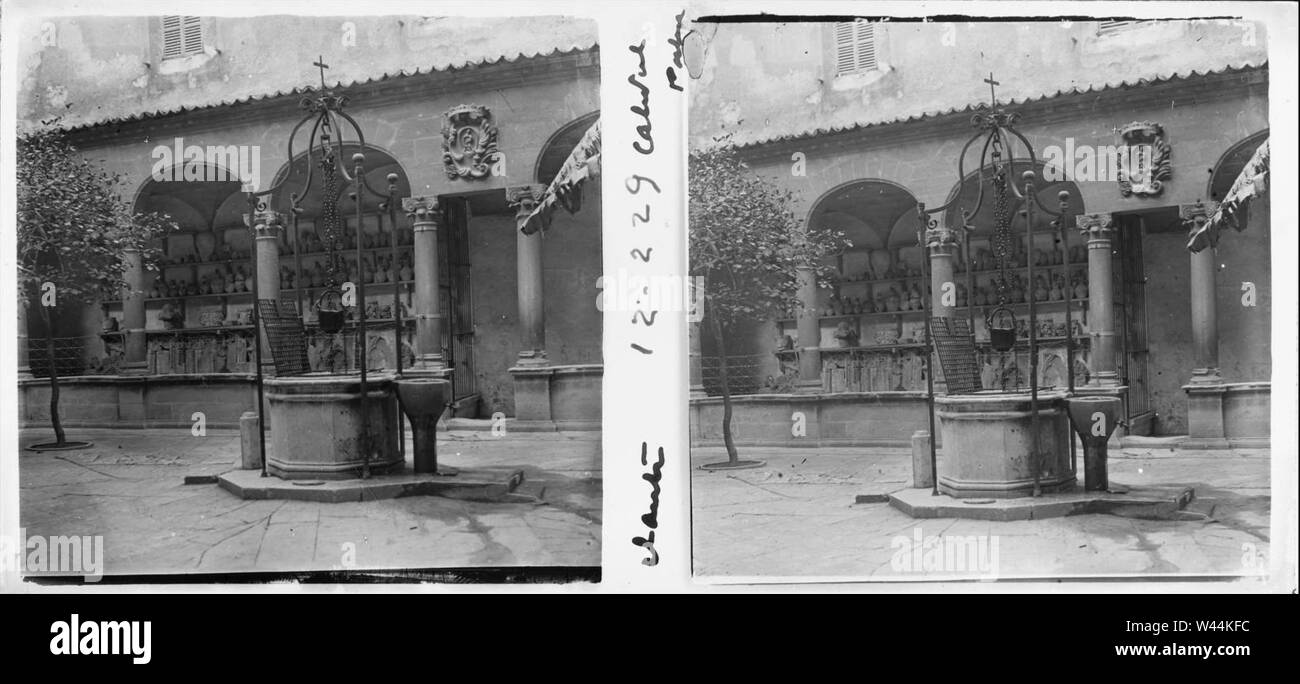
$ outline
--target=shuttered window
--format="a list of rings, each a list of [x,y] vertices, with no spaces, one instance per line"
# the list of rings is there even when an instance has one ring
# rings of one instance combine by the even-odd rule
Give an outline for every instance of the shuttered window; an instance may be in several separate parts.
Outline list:
[[[1098,22],[1097,35],[1102,36],[1111,35],[1122,31],[1126,29],[1150,22],[1149,20],[1130,20],[1124,21],[1102,21]]]
[[[171,15],[162,17],[162,31],[163,59],[182,57],[203,52],[203,38],[200,17]]]
[[[877,53],[873,24],[864,20],[857,20],[846,22],[836,22],[834,26],[836,74],[843,75],[873,70],[877,68]]]

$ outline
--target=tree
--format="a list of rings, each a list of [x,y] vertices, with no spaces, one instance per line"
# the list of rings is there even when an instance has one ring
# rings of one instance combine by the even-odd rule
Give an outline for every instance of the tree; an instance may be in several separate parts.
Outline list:
[[[758,466],[756,462],[740,462],[731,429],[733,411],[728,371],[725,329],[738,322],[773,319],[800,306],[797,294],[800,267],[812,266],[820,285],[826,286],[831,271],[824,258],[842,250],[846,243],[841,233],[830,231],[808,231],[792,211],[793,195],[770,180],[757,175],[745,164],[727,135],[715,140],[716,145],[689,154],[689,227],[690,275],[704,279],[704,323],[711,331],[719,359],[718,376],[723,402],[723,436],[728,455],[727,467]]]
[[[127,284],[124,278],[127,267],[124,257],[126,250],[139,250],[146,268],[153,270],[157,258],[156,239],[177,226],[167,217],[156,213],[136,214],[122,198],[122,175],[111,173],[82,157],[55,121],[44,121],[39,129],[20,134],[17,149],[17,229],[18,305],[25,310],[35,297],[46,329],[45,342],[50,364],[50,414],[56,442],[41,447],[74,448],[79,444],[68,442],[58,413],[59,389],[53,326],[59,311],[70,311],[89,303],[119,298]]]

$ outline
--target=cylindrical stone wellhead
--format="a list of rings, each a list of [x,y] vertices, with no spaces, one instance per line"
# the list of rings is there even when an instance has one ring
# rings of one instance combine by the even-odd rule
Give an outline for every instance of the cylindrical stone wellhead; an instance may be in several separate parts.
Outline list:
[[[937,476],[939,491],[954,497],[1007,498],[1033,495],[1035,469],[1044,492],[1059,491],[1070,488],[1075,480],[1069,458],[1069,424],[1065,413],[1064,394],[1059,392],[1040,392],[1038,396],[1038,438],[1033,437],[1033,416],[1030,393],[979,392],[935,397],[936,413],[940,420],[943,449],[939,459]]]
[[[364,416],[359,375],[333,375],[313,373],[307,375],[265,379],[266,395],[270,421],[272,449],[267,461],[267,472],[285,479],[347,479],[359,476],[367,454],[371,473],[375,474],[402,469],[404,462],[397,448],[397,404],[391,375],[378,374],[368,375]]]

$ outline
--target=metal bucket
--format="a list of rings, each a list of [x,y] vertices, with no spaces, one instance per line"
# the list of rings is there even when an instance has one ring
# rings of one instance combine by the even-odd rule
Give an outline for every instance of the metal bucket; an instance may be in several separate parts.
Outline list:
[[[1017,332],[1016,320],[1013,312],[1008,308],[1001,306],[989,314],[986,323],[990,336],[990,344],[995,351],[1002,352],[1009,351],[1014,347]]]
[[[328,289],[321,294],[316,303],[318,323],[322,331],[331,334],[339,331],[343,328],[345,316],[342,306],[341,292],[334,289]]]

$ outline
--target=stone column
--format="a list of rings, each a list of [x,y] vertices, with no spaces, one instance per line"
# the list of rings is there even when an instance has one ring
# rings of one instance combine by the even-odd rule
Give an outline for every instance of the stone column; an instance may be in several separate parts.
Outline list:
[[[518,356],[520,366],[548,366],[545,344],[543,248],[543,236],[540,230],[528,236],[520,229],[543,195],[544,189],[541,184],[507,187],[507,201],[516,211],[517,265],[517,289],[521,350]]]
[[[284,215],[272,210],[263,210],[244,217],[246,225],[252,224],[254,243],[253,257],[256,261],[258,298],[265,300],[280,301],[279,260],[279,239],[283,229]],[[274,358],[270,350],[269,340],[264,326],[257,336],[258,343],[262,345],[262,366],[264,376],[275,376]],[[254,301],[253,306],[258,306],[258,302]]]
[[[124,278],[126,285],[122,290],[123,312],[123,319],[121,326],[124,336],[124,372],[128,374],[144,374],[147,369],[146,351],[147,347],[145,331],[146,324],[145,301],[145,273],[141,252],[136,249],[126,249],[123,256],[126,267]]]
[[[447,367],[442,351],[442,315],[440,307],[438,236],[442,214],[436,197],[406,197],[402,201],[403,210],[413,222],[414,232],[413,253],[414,269],[414,313],[416,321],[415,354],[415,372],[439,372]]]
[[[1112,257],[1115,232],[1112,215],[1108,213],[1076,215],[1076,224],[1086,241],[1088,251],[1089,341],[1090,375],[1089,384],[1097,386],[1116,386],[1120,384],[1116,363],[1116,338],[1114,318],[1114,287],[1112,277]]]
[[[280,296],[280,274],[279,241],[283,230],[284,216],[278,212],[267,210],[258,212],[254,218],[254,255],[257,261],[258,297],[279,302]]]
[[[1216,271],[1213,248],[1207,248],[1190,254],[1190,274],[1189,279],[1194,360],[1191,381],[1195,383],[1220,383],[1216,296]],[[1199,203],[1180,206],[1180,217],[1189,230],[1189,235],[1200,230],[1214,210],[1213,206]]]
[[[123,361],[120,374],[138,376],[148,374],[145,298],[145,272],[141,250],[127,248],[123,253],[125,287],[121,290],[123,313],[119,328],[124,338]],[[125,425],[143,426],[147,420],[146,391],[143,385],[135,383],[122,383],[117,389],[118,421]]]
[[[954,259],[959,245],[956,232],[944,227],[930,229],[926,231],[926,244],[929,254],[932,297],[931,308],[931,315],[935,317],[950,317],[956,314],[956,282],[954,276]],[[949,294],[945,297],[945,286],[950,289]]]
[[[1180,445],[1184,448],[1227,448],[1223,416],[1223,396],[1225,390],[1220,372],[1218,348],[1216,270],[1213,247],[1209,247],[1190,254],[1189,290],[1192,328],[1193,362],[1189,383],[1183,387],[1188,397],[1188,439]],[[1199,203],[1180,206],[1180,217],[1191,235],[1200,230],[1215,209],[1214,203]]]
[[[799,378],[796,389],[800,392],[816,393],[822,391],[822,365],[819,349],[821,333],[817,300],[817,290],[815,270],[811,264],[803,264],[797,268],[798,294],[800,305],[795,312],[799,354]]]

